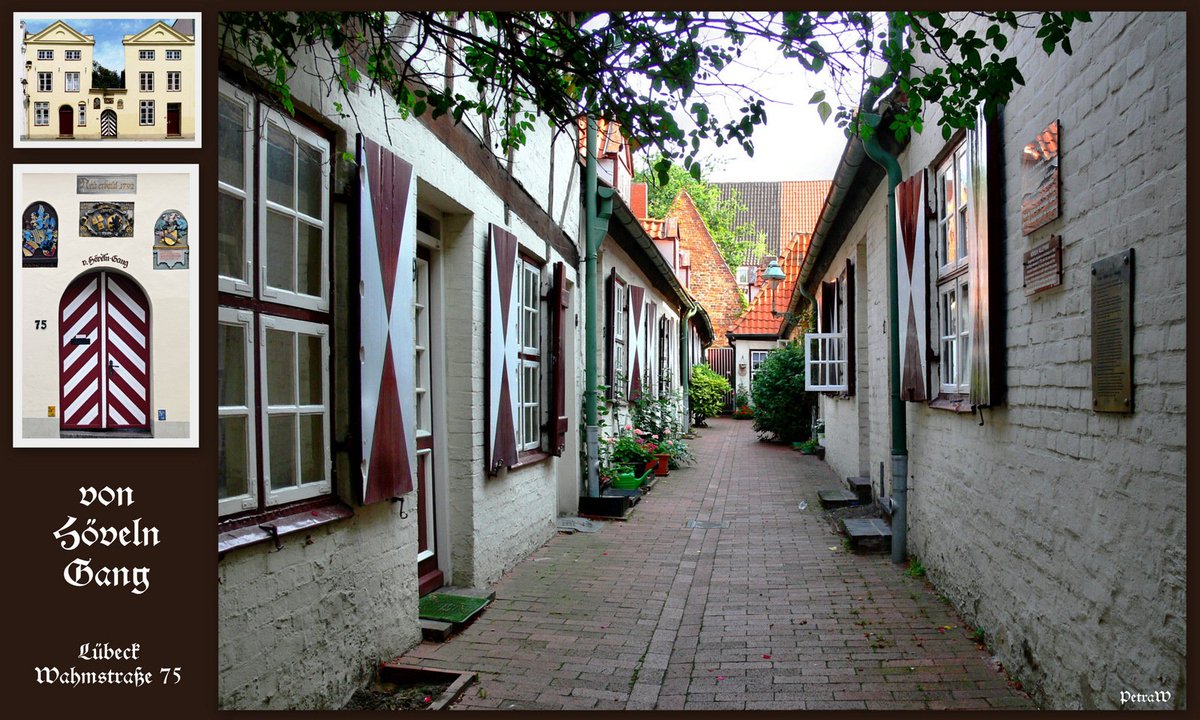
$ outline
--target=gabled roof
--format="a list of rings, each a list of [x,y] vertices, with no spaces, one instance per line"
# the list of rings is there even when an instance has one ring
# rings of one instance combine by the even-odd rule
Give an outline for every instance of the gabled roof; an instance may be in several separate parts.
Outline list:
[[[192,18],[182,18],[174,21],[171,26],[175,31],[183,35],[191,36],[195,36],[195,20]]]
[[[780,248],[787,245],[796,233],[812,234],[831,183],[829,180],[805,180],[801,181],[769,181],[713,183],[720,190],[722,198],[729,198],[735,190],[746,209],[735,216],[735,225],[750,223],[765,236],[766,251],[764,256],[771,257],[781,255]],[[760,258],[752,254],[745,259],[745,264],[752,265],[759,263]]]
[[[57,20],[40,32],[35,34],[26,34],[23,42],[75,44],[94,44],[94,36],[80,33],[61,20]]]
[[[787,307],[798,278],[808,244],[809,235],[797,233],[792,237],[778,262],[786,277],[773,292],[769,289],[765,289],[757,294],[746,310],[729,331],[734,336],[763,335],[777,336],[781,331],[786,315]],[[771,302],[774,297],[774,308]]]
[[[174,44],[185,43],[190,44],[194,43],[194,37],[184,34],[160,21],[157,21],[149,27],[134,35],[125,36],[122,43],[126,45],[137,44],[161,44],[165,43]]]
[[[610,154],[616,154],[623,157],[627,166],[632,167],[632,152],[634,148],[631,140],[621,136],[620,125],[602,118],[597,118],[597,157],[602,158]],[[578,125],[577,143],[580,156],[586,156],[587,116],[579,116]]]

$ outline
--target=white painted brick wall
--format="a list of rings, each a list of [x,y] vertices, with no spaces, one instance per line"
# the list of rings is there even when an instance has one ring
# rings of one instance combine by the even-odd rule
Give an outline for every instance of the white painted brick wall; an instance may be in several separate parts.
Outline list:
[[[910,551],[920,557],[934,581],[986,636],[1003,663],[1048,707],[1115,707],[1121,690],[1171,690],[1179,707],[1185,693],[1186,294],[1185,25],[1183,14],[1096,13],[1072,35],[1075,55],[1046,58],[1037,42],[1025,42],[1018,54],[1027,84],[1016,91],[1004,114],[1006,266],[1001,270],[1007,290],[1007,403],[976,417],[908,405]],[[1136,411],[1129,416],[1091,412],[1090,264],[1129,247],[1135,248],[1134,369]],[[868,292],[868,347],[858,352],[869,360],[871,418],[867,465],[888,461],[889,448],[886,303],[885,189],[881,184],[847,241],[867,237]],[[1019,150],[1056,117],[1061,120],[1062,217],[1027,238],[1020,234]],[[1052,234],[1063,235],[1064,287],[1027,299],[1021,286],[1021,254]],[[906,177],[930,162],[943,144],[932,117],[900,159]],[[853,431],[859,421],[849,400],[824,400],[828,435]],[[831,439],[828,460],[840,475],[850,474],[854,455]]]

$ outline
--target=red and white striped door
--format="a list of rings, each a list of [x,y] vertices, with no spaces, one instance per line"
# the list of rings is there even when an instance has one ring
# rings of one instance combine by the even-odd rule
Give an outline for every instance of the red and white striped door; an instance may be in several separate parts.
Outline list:
[[[146,296],[133,282],[117,274],[102,271],[84,275],[73,281],[64,292],[60,305],[60,423],[63,430],[100,429],[149,429],[149,306]]]

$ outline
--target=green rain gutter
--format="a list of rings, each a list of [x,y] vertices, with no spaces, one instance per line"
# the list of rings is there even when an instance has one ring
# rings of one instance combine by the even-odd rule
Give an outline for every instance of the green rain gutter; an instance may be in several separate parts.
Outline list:
[[[599,497],[598,411],[597,406],[598,387],[597,376],[598,336],[600,331],[598,319],[598,284],[597,261],[598,251],[607,228],[612,206],[610,188],[604,198],[600,197],[597,176],[597,127],[595,117],[587,118],[585,181],[584,186],[585,206],[585,386],[586,459],[587,465],[587,492],[589,497]]]
[[[892,468],[892,488],[894,507],[892,518],[893,536],[891,546],[892,562],[901,564],[906,556],[908,463],[906,409],[900,393],[899,333],[898,262],[896,207],[895,191],[902,178],[899,164],[895,156],[884,150],[878,141],[881,115],[867,111],[862,118],[875,131],[862,142],[867,155],[886,170],[888,179],[888,260],[890,284],[888,298],[890,355],[889,364],[891,402]]]

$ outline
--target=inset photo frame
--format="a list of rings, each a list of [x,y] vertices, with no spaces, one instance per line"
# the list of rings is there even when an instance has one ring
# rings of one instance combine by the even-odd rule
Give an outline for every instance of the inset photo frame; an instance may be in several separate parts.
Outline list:
[[[199,447],[198,360],[199,260],[195,243],[200,213],[198,165],[13,165],[13,447]]]

